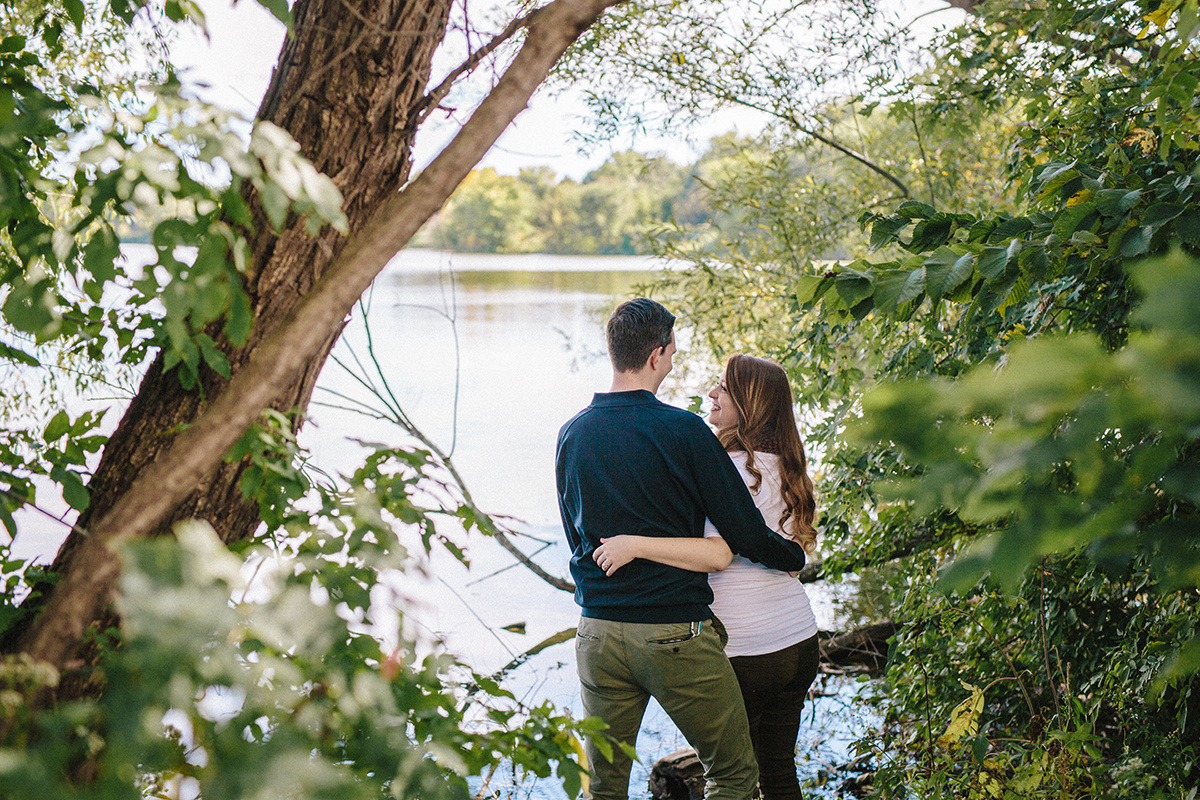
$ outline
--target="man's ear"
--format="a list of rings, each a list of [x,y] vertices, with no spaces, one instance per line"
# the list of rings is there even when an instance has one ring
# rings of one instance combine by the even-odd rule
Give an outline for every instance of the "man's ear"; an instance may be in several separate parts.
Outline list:
[[[646,367],[652,372],[657,370],[658,364],[662,359],[665,347],[661,346],[654,349],[650,354],[647,360]]]

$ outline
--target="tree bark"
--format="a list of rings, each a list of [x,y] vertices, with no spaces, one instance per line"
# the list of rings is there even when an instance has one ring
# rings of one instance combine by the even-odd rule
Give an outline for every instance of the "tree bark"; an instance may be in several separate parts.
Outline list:
[[[137,538],[155,533],[220,461],[222,455],[270,402],[302,374],[315,373],[354,304],[382,268],[441,205],[521,110],[563,52],[606,8],[620,0],[556,0],[533,17],[525,44],[503,77],[448,147],[402,192],[384,200],[367,225],[358,230],[303,299],[245,359],[239,372],[189,428],[176,436],[159,458],[137,475],[106,512],[94,514],[96,521],[53,591],[41,615],[20,642],[22,652],[62,669],[91,623],[110,603],[119,568],[109,545],[120,539]]]

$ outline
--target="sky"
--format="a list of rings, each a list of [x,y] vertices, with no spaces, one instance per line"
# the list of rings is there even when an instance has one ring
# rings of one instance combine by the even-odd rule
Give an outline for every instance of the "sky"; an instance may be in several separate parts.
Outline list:
[[[680,164],[694,161],[711,137],[731,131],[752,134],[765,124],[765,116],[742,110],[729,110],[715,114],[701,126],[675,138],[644,135],[599,145],[583,152],[574,132],[586,110],[580,94],[551,94],[544,90],[536,93],[529,107],[514,122],[479,165],[494,168],[505,174],[515,174],[521,167],[548,166],[560,176],[578,179],[604,162],[615,151],[630,149],[651,153],[665,152]],[[254,0],[198,0],[206,16],[208,38],[195,31],[181,34],[171,48],[176,66],[186,68],[185,78],[209,88],[197,89],[210,102],[252,118],[268,83],[284,34],[284,27]],[[415,156],[418,166],[423,166],[447,143],[457,127],[447,122],[439,125],[424,124],[418,138]],[[916,19],[929,11],[946,7],[940,0],[898,3],[904,14]],[[945,13],[923,17],[920,23],[927,27],[952,22]]]

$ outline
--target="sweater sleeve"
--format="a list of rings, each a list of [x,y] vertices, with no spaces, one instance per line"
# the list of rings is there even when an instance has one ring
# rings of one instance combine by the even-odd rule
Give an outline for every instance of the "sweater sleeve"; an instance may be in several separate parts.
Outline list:
[[[799,544],[775,533],[765,522],[736,467],[713,434],[701,423],[692,435],[693,461],[698,491],[704,505],[704,512],[734,553],[773,569],[792,572],[802,569],[805,563],[805,552]]]

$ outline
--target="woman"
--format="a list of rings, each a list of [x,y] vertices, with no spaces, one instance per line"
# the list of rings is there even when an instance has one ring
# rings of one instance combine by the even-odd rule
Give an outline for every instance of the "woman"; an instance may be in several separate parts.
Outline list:
[[[732,554],[708,521],[704,539],[619,536],[604,540],[593,557],[610,563],[607,575],[638,557],[710,574],[714,613],[729,633],[726,651],[737,675],[750,722],[751,736],[760,771],[760,789],[764,800],[794,800],[801,797],[794,759],[802,706],[818,669],[817,627],[806,593],[794,575],[769,569]],[[783,367],[770,361],[736,353],[728,359],[721,379],[709,395],[713,403],[709,419],[753,495],[766,523],[781,535],[794,539],[810,552],[815,548],[813,485],[807,474],[806,455],[795,424],[791,391]]]

